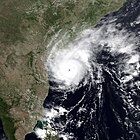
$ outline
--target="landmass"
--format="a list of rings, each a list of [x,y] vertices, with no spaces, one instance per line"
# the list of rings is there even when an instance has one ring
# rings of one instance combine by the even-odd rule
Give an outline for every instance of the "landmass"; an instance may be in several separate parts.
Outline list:
[[[90,1],[82,0],[70,0],[72,1],[64,0],[57,1],[53,0],[11,0],[13,1],[5,0],[1,0],[0,11],[0,117],[3,123],[4,130],[9,140],[23,140],[26,133],[32,131],[34,127],[37,122],[42,116],[43,106],[43,102],[47,94],[49,88],[46,71],[44,71],[43,67],[42,56],[44,51],[48,51],[46,47],[52,36],[56,34],[58,31],[62,30],[64,31],[69,30],[72,35],[79,29],[88,27],[93,26],[105,15],[110,12],[118,10],[123,4],[126,0],[88,0]]]

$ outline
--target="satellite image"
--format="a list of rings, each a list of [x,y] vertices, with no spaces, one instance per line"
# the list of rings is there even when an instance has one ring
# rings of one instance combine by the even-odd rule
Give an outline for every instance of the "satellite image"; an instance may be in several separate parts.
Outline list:
[[[140,140],[140,0],[0,0],[0,93],[0,140]]]

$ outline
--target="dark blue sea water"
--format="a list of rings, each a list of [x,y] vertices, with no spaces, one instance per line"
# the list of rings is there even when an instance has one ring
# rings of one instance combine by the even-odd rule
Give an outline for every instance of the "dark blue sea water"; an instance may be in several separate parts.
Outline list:
[[[92,83],[92,79],[89,79],[89,82],[74,91],[67,91],[55,90],[52,88],[49,89],[49,93],[45,100],[44,105],[48,110],[60,106],[64,108],[70,112],[68,113],[52,119],[52,128],[57,131],[61,135],[70,135],[69,140],[140,140],[140,112],[139,108],[140,104],[140,82],[140,73],[127,82],[122,87],[122,83],[118,76],[121,72],[121,77],[127,77],[128,73],[126,71],[122,72],[119,68],[121,64],[123,70],[128,57],[127,53],[118,53],[112,54],[108,48],[108,44],[104,44],[106,49],[102,49],[99,53],[96,53],[96,61],[101,67],[101,79],[102,79],[100,83]],[[105,25],[114,25],[117,30],[113,32],[114,36],[123,30],[127,31],[128,37],[133,35],[137,38],[139,38],[139,40],[134,41],[134,39],[132,39],[136,47],[135,50],[139,56],[140,54],[140,23],[140,0],[130,0],[118,11],[107,15],[97,24],[95,28],[99,28]],[[101,36],[109,35],[105,27]],[[51,87],[56,87],[58,84],[51,81],[50,82]],[[98,71],[94,70],[95,80]],[[82,123],[79,126],[78,122]],[[134,56],[134,53],[130,54]],[[118,45],[124,44],[123,43]]]
[[[30,133],[25,136],[25,140],[42,140],[39,138],[37,138],[36,134],[33,132]]]
[[[2,122],[0,118],[0,140],[8,140],[6,136],[5,135],[3,128]]]

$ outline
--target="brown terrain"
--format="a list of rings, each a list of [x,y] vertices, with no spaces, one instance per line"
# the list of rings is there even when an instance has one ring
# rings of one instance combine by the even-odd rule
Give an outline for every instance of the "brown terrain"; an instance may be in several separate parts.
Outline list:
[[[26,133],[32,131],[35,125],[37,120],[41,119],[42,115],[43,107],[43,101],[47,95],[48,89],[48,84],[47,75],[41,58],[44,54],[45,51],[48,51],[46,47],[51,37],[61,29],[64,31],[62,32],[68,31],[74,34],[78,29],[78,27],[84,27],[80,25],[86,24],[84,26],[94,26],[101,17],[111,11],[117,10],[124,2],[124,0],[91,0],[87,2],[86,0],[70,0],[72,1],[64,0],[57,1],[53,0],[37,0],[39,1],[31,0],[1,0],[0,11],[0,117],[3,123],[5,132],[9,140],[23,140]],[[76,25],[77,28],[76,31],[71,30],[71,28]]]

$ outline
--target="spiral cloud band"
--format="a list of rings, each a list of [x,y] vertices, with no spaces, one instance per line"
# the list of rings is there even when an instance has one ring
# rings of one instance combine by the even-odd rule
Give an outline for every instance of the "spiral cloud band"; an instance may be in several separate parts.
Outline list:
[[[76,38],[70,41],[67,33],[63,35],[60,33],[51,40],[47,48],[52,48],[44,62],[45,69],[48,73],[50,87],[49,89],[49,93],[44,102],[45,112],[44,120],[47,121],[47,131],[36,130],[39,137],[39,132],[41,132],[44,139],[44,132],[50,134],[55,135],[64,140],[92,140],[97,139],[102,140],[112,140],[125,139],[140,140],[140,126],[139,128],[140,120],[140,101],[139,103],[140,83],[139,79],[140,71],[140,52],[139,48],[140,44],[139,37],[140,32],[138,27],[139,23],[139,16],[135,17],[130,13],[132,21],[126,23],[125,16],[126,16],[125,9],[115,14],[102,19],[96,27],[83,30],[82,32],[78,32]],[[140,10],[135,8],[135,12]]]

